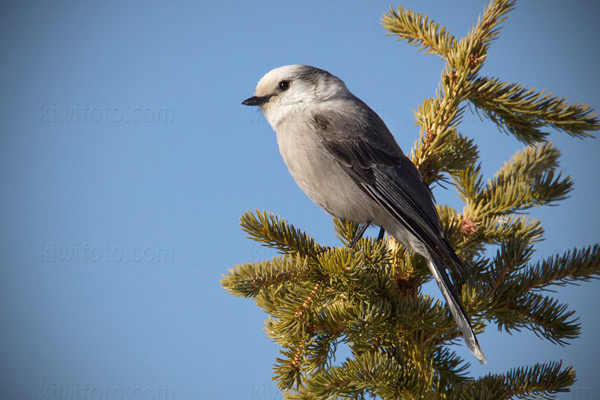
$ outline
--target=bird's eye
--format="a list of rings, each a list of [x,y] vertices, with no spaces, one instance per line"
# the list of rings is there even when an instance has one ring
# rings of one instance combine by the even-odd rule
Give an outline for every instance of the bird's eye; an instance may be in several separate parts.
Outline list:
[[[279,88],[284,91],[288,89],[290,84],[290,82],[286,80],[283,80],[279,82]]]

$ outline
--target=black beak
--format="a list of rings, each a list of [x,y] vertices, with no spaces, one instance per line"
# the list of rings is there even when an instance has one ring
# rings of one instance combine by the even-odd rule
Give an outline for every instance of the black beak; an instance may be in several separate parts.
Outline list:
[[[254,96],[243,101],[242,103],[243,105],[252,106],[259,106],[269,101],[269,100],[272,96],[270,95],[268,96],[264,96],[260,97],[258,96]]]

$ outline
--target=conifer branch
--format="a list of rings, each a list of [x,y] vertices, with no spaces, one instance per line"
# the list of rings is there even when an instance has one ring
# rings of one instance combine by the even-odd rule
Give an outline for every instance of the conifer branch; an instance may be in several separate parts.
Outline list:
[[[546,339],[555,344],[566,345],[567,341],[578,337],[580,333],[580,324],[576,323],[577,319],[573,317],[574,311],[568,310],[566,304],[561,304],[555,299],[533,293],[529,293],[520,297],[508,296],[508,292],[504,291],[503,295],[496,299],[496,304],[488,314],[493,314],[492,319],[496,322],[499,328],[509,333],[514,330],[518,332],[523,328],[530,330],[538,336]]]
[[[499,328],[509,332],[526,328],[556,344],[565,344],[567,339],[573,339],[578,336],[580,328],[573,316],[575,311],[569,311],[566,305],[560,304],[555,300],[530,291],[531,287],[522,284],[524,275],[528,269],[527,265],[533,254],[533,247],[523,238],[515,237],[503,243],[497,254],[484,275],[488,283],[489,303],[486,308],[485,314],[497,323]]]
[[[525,210],[532,207],[543,205],[548,205],[567,198],[567,194],[572,190],[573,184],[569,177],[563,178],[559,172],[558,174],[553,170],[548,170],[534,176],[519,175],[519,177],[512,181],[495,179],[491,180],[488,185],[479,195],[475,200],[476,206],[475,213],[482,216],[489,215],[499,215],[512,213]]]
[[[520,277],[520,273],[525,267],[533,255],[533,247],[526,238],[516,236],[508,239],[501,243],[501,246],[489,267],[487,273],[493,283],[493,290],[497,291],[501,288],[506,288],[507,283],[511,280],[518,281]],[[527,293],[522,291],[521,294]]]
[[[440,143],[444,143],[449,132],[455,129],[460,122],[464,109],[461,103],[468,98],[469,93],[468,89],[470,80],[481,67],[486,55],[487,47],[498,33],[498,24],[503,21],[515,2],[511,0],[500,0],[491,2],[478,22],[469,35],[453,46],[446,55],[448,62],[442,74],[441,84],[435,99],[427,99],[419,110],[417,122],[421,127],[420,141],[415,144],[415,150],[410,159],[419,167],[427,182],[431,183],[440,176],[432,170],[432,158],[439,153],[433,150]],[[410,20],[400,18],[397,22],[402,26],[409,26]],[[434,26],[431,31],[437,31]]]
[[[525,148],[522,152],[518,152],[498,171],[493,179],[489,180],[487,185],[483,186],[479,166],[466,169],[453,176],[456,185],[460,196],[466,204],[470,214],[479,217],[505,215],[537,206],[550,204],[564,199],[572,189],[573,185],[569,177],[563,178],[555,171],[558,164],[557,160],[560,153],[549,142]]]
[[[240,223],[243,231],[247,232],[249,238],[260,242],[266,247],[273,248],[285,253],[292,251],[304,256],[315,256],[326,249],[315,242],[314,239],[292,225],[288,224],[285,220],[268,212],[256,210],[254,213],[248,211],[241,216]]]
[[[515,396],[518,398],[526,398],[534,395],[543,399],[553,399],[556,393],[568,392],[570,387],[575,381],[575,370],[571,367],[562,368],[562,363],[558,362],[553,362],[545,364],[537,364],[532,367],[519,368],[509,371],[506,375],[504,383],[508,390],[510,396]]]
[[[471,31],[470,34],[463,39],[472,42],[471,46],[472,50],[470,57],[470,63],[474,70],[474,72],[479,70],[479,68],[483,63],[487,54],[487,50],[500,31],[499,25],[507,18],[507,14],[515,7],[516,0],[491,0],[487,7],[484,7],[483,16],[478,17],[478,21]]]
[[[478,399],[509,399],[518,398],[523,399],[535,397],[535,398],[552,400],[557,393],[569,392],[569,388],[575,381],[575,370],[571,367],[567,367],[563,368],[561,362],[553,362],[544,364],[537,364],[531,367],[513,369],[509,371],[504,375],[490,374],[480,378],[467,386],[467,390],[464,391],[461,398],[465,400]]]
[[[380,353],[365,352],[354,359],[346,361],[342,366],[330,368],[326,371],[321,371],[306,380],[296,393],[288,393],[286,399],[329,399],[335,397],[355,399],[361,399],[367,393],[385,398],[398,398],[412,388],[416,391],[418,387],[412,378],[406,376],[401,367],[393,358]],[[402,379],[398,380],[399,375]]]
[[[597,244],[581,249],[574,249],[561,255],[556,255],[538,263],[526,270],[520,279],[520,285],[527,290],[541,290],[551,285],[563,286],[569,284],[576,284],[580,281],[586,282],[591,280],[600,278],[600,245]]]
[[[303,343],[297,344],[289,350],[280,350],[280,354],[286,358],[276,358],[276,363],[274,366],[274,378],[277,382],[278,387],[282,390],[289,390],[294,386],[298,386],[302,384],[302,373],[304,372],[302,367],[303,351]]]
[[[501,215],[499,216],[487,216],[481,220],[480,231],[480,235],[472,240],[478,239],[487,244],[500,244],[510,239],[518,237],[523,240],[534,241],[541,241],[544,230],[540,220],[524,215]]]
[[[337,218],[333,218],[334,224],[334,229],[339,240],[346,246],[350,244],[357,234],[359,229],[359,224],[354,223],[347,220],[342,220]]]
[[[448,54],[456,43],[456,39],[446,31],[446,28],[430,20],[427,16],[423,17],[420,13],[416,13],[399,5],[396,11],[391,6],[387,14],[382,17],[382,24],[388,32],[387,35],[394,35],[398,36],[397,40],[407,40],[408,44],[417,46],[419,51],[424,50],[428,54],[436,54],[445,59]]]
[[[528,177],[535,177],[547,171],[555,169],[559,166],[558,160],[561,154],[559,150],[550,142],[543,142],[535,145],[527,146],[523,150],[516,153],[513,156],[495,175],[495,180],[501,184],[512,181],[521,176]]]
[[[547,127],[553,128],[578,138],[591,137],[589,131],[600,129],[600,122],[595,112],[588,105],[575,103],[571,104],[565,98],[555,97],[550,93],[527,88],[519,84],[502,82],[495,78],[480,77],[470,82],[468,91],[470,102],[475,106],[477,111],[496,123],[500,130],[506,133],[512,134],[518,139],[526,143],[532,143],[544,140],[548,134],[540,129]]]
[[[254,297],[262,290],[268,287],[277,287],[284,283],[288,283],[295,280],[309,272],[308,265],[305,259],[298,257],[287,257],[274,258],[273,261],[266,260],[258,262],[245,264],[229,269],[228,274],[221,282],[222,286],[230,293],[235,296],[244,297]]]

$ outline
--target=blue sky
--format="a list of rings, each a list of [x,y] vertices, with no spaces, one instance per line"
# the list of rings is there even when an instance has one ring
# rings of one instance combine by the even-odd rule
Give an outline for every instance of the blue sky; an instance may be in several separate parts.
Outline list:
[[[239,104],[252,94],[259,78],[273,67],[300,62],[326,69],[343,79],[349,88],[380,114],[407,153],[418,135],[412,111],[436,90],[443,63],[435,56],[416,53],[414,48],[385,35],[379,21],[390,2],[279,2],[275,1],[193,2],[184,1],[116,2],[20,2],[0,5],[0,181],[2,185],[0,247],[4,259],[0,273],[0,321],[1,385],[4,399],[97,399],[152,399],[279,399],[271,377],[277,349],[263,334],[265,316],[252,302],[227,295],[218,282],[230,266],[274,255],[243,236],[238,224],[239,216],[248,209],[272,210],[327,244],[336,244],[330,217],[298,190],[279,156],[273,132],[258,111]],[[504,24],[483,68],[485,74],[539,88],[600,109],[598,5],[591,1],[562,2],[554,1],[521,1]],[[555,346],[526,331],[510,336],[491,326],[479,337],[489,365],[471,367],[474,375],[502,372],[512,367],[560,359],[577,367],[578,379],[573,392],[560,399],[600,399],[598,375],[600,282],[558,289],[556,296],[576,310],[583,327],[581,338],[566,347]],[[597,242],[600,234],[599,140],[576,140],[558,132],[550,137],[563,152],[561,168],[575,180],[575,191],[561,205],[531,211],[543,220],[547,240],[537,245],[536,259]],[[484,173],[488,177],[523,145],[469,114],[460,128],[480,144]],[[486,1],[411,1],[402,3],[433,18],[460,38],[469,31]],[[437,187],[434,192],[439,203],[461,207],[454,192]],[[475,361],[463,346],[457,350],[470,361]]]

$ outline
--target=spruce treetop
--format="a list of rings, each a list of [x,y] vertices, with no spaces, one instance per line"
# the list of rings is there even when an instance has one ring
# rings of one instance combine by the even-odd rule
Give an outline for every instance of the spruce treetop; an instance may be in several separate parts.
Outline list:
[[[446,61],[435,96],[425,99],[414,113],[420,133],[409,155],[428,184],[443,182],[453,185],[464,205],[461,211],[442,204],[437,206],[446,239],[470,271],[466,276],[452,276],[476,333],[492,325],[511,334],[526,329],[555,344],[564,345],[577,338],[582,330],[573,309],[552,297],[548,286],[576,284],[600,277],[600,244],[579,248],[532,263],[533,244],[543,238],[542,222],[525,214],[532,207],[557,204],[573,191],[573,181],[559,171],[560,151],[547,139],[551,130],[586,139],[600,127],[598,116],[591,107],[516,83],[482,75],[482,67],[502,23],[515,6],[515,0],[492,0],[466,36],[458,40],[442,25],[425,16],[402,7],[392,8],[382,18],[383,27],[394,37]],[[228,271],[221,285],[234,296],[250,298],[268,314],[265,330],[268,337],[282,348],[274,366],[274,378],[287,399],[365,398],[369,396],[385,399],[475,399],[552,398],[555,393],[567,391],[576,379],[574,369],[559,362],[540,363],[478,378],[469,377],[469,364],[448,347],[458,342],[461,334],[444,303],[421,292],[421,286],[432,278],[423,259],[390,239],[363,238],[352,248],[346,247],[360,227],[347,221],[334,219],[334,228],[341,243],[337,248],[319,244],[311,236],[276,215],[258,210],[241,215],[241,226],[250,238],[281,253],[270,260],[241,264]],[[460,131],[461,118],[470,109],[525,145],[488,180],[482,176],[476,137]],[[351,356],[344,360],[334,359],[340,344],[349,345]]]

